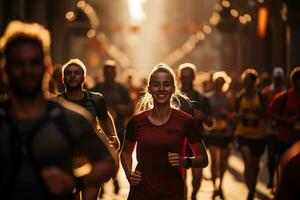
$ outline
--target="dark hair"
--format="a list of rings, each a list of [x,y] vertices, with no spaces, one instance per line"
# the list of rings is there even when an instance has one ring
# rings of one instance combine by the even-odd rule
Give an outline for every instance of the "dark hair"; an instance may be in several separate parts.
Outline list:
[[[258,72],[254,69],[253,68],[249,68],[247,69],[243,72],[241,76],[242,80],[244,80],[246,76],[249,76],[252,81],[255,82],[257,80],[258,76]]]
[[[43,49],[42,42],[37,38],[31,37],[27,35],[23,35],[23,34],[21,35],[15,35],[8,41],[7,42],[5,48],[3,49],[3,53],[6,59],[7,59],[9,55],[9,51],[10,51],[12,47],[18,44],[25,44],[23,43],[32,44],[38,46],[40,49],[42,54],[45,55]]]
[[[74,65],[79,66],[82,70],[84,74],[84,76],[86,76],[87,70],[86,71],[86,66],[84,64],[81,60],[76,58],[77,59],[71,59],[66,63],[63,65],[62,70],[62,75],[64,78],[64,72],[66,68],[72,65]]]
[[[106,60],[104,63],[104,68],[103,69],[109,68],[113,68],[116,69],[117,65],[117,64],[114,60],[108,59],[110,60]]]
[[[290,78],[292,82],[295,82],[297,78],[298,80],[300,77],[300,66],[295,68],[294,68],[290,74]]]
[[[4,56],[5,57],[7,56],[9,51],[12,46],[17,44],[24,43],[28,43],[33,44],[39,46],[44,57],[44,61],[49,64],[51,63],[50,54],[50,42],[51,44],[50,34],[48,30],[39,24],[37,23],[26,23],[16,20],[10,22],[7,26],[3,35],[0,39],[0,49]]]

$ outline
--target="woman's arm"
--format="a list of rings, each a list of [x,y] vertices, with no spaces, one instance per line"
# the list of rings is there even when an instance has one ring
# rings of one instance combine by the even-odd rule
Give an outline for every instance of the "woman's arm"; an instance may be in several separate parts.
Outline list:
[[[204,144],[202,140],[200,143],[191,144],[195,156],[194,158],[182,157],[177,153],[175,153],[169,152],[168,155],[169,162],[172,166],[176,167],[181,166],[187,168],[191,168],[189,167],[196,168],[205,168],[208,164],[208,158],[205,145]]]
[[[134,149],[136,142],[131,142],[127,140],[126,139],[121,153],[121,162],[125,172],[127,178],[131,186],[134,186],[139,184],[142,178],[142,174],[138,171],[132,171],[132,153]]]
[[[125,140],[123,148],[121,152],[121,162],[127,178],[128,178],[131,172],[132,168],[132,153],[134,149],[135,145],[135,142],[131,142],[127,140]]]

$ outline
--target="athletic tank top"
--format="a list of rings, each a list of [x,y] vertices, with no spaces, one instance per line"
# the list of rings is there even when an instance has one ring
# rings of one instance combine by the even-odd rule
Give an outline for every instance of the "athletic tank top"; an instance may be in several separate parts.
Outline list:
[[[265,119],[260,115],[263,111],[263,107],[261,104],[258,93],[257,93],[253,99],[249,99],[244,97],[242,97],[239,108],[238,113],[244,114],[243,115],[242,119],[239,120],[235,131],[236,135],[245,137],[251,139],[261,139],[265,137],[266,137],[267,123],[266,119]]]

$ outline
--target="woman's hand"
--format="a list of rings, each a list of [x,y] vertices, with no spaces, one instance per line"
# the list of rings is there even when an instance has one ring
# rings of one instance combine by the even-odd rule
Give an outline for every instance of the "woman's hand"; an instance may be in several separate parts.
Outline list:
[[[128,179],[129,183],[131,186],[135,186],[139,184],[140,183],[142,179],[142,175],[141,172],[137,171],[132,171],[129,176]]]
[[[183,166],[185,165],[185,158],[179,157],[181,156],[177,153],[168,152],[168,158],[170,164],[172,164],[170,165],[174,167]]]

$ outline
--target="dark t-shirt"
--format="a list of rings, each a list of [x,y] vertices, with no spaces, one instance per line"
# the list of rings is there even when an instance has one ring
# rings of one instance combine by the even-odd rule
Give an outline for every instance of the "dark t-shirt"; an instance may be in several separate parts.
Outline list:
[[[65,93],[64,93],[57,96],[62,97],[66,100],[79,105],[83,107],[91,113],[95,118],[98,116],[100,120],[106,120],[108,116],[106,103],[104,98],[102,94],[94,92],[86,91],[84,91],[84,96],[82,99],[78,100],[69,100]]]
[[[107,148],[97,135],[94,128],[91,123],[92,118],[87,115],[82,109],[78,107],[72,108],[68,106],[64,107],[48,100],[47,105],[47,111],[37,119],[29,122],[22,121],[8,116],[10,106],[8,101],[0,105],[0,156],[1,162],[0,169],[1,173],[0,178],[0,194],[7,199],[39,199],[44,200],[55,199],[54,197],[50,197],[46,188],[43,182],[40,178],[40,171],[50,166],[56,166],[67,172],[72,173],[73,165],[72,159],[76,153],[86,154],[91,164],[103,160],[113,160],[113,159]],[[69,193],[59,199],[73,199],[73,195]],[[64,131],[57,121],[64,124]]]
[[[146,111],[134,116],[128,123],[126,131],[126,139],[132,142],[137,142],[137,162],[138,160],[137,170],[141,172],[143,177],[141,183],[136,187],[130,189],[129,199],[143,199],[143,196],[138,196],[141,194],[145,194],[145,191],[149,197],[144,199],[158,199],[164,197],[164,199],[183,199],[184,184],[180,172],[179,168],[170,166],[168,159],[168,152],[175,152],[185,156],[185,152],[186,138],[192,144],[202,142],[202,134],[195,120],[191,116],[184,112],[174,109],[172,109],[171,115],[168,121],[164,125],[158,126],[152,124],[147,118],[149,111]]]
[[[181,97],[179,97],[180,103],[180,110],[181,110],[190,114],[191,115],[193,115],[193,109],[197,109],[200,110],[207,116],[211,114],[211,108],[210,103],[208,98],[200,93],[194,90],[193,91],[188,97],[190,99],[191,103],[187,102],[186,100]]]
[[[104,97],[105,100],[107,104],[107,106],[114,120],[117,131],[119,135],[119,139],[123,138],[122,135],[123,133],[125,128],[125,124],[128,118],[132,116],[132,113],[128,113],[128,115],[127,116],[123,116],[121,112],[115,107],[119,105],[124,104],[131,105],[132,103],[129,93],[128,89],[123,85],[119,83],[115,82],[115,83],[108,84],[102,83],[97,84],[92,90],[96,92],[100,92]]]

